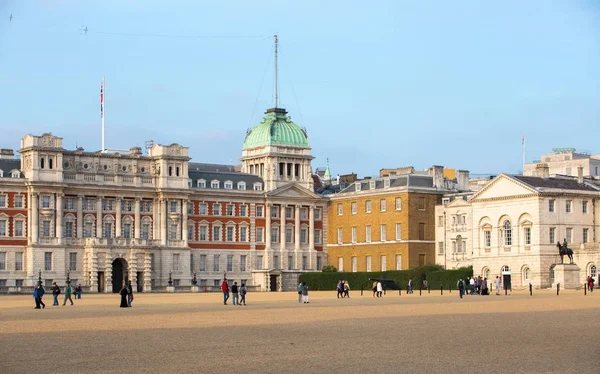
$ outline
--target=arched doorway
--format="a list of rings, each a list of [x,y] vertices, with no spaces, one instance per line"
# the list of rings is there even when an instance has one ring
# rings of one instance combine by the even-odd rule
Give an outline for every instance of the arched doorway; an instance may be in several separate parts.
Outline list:
[[[503,289],[512,291],[512,287],[511,270],[509,266],[508,265],[504,265],[501,269],[502,279],[502,283]]]
[[[112,266],[112,285],[113,293],[117,293],[121,290],[123,281],[128,281],[128,265],[126,260],[122,258],[118,258],[113,261]]]

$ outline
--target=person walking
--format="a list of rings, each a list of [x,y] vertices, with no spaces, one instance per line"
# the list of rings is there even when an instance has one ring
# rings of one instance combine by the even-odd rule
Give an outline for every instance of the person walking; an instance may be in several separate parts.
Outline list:
[[[128,307],[128,303],[127,299],[128,295],[127,289],[125,281],[122,282],[122,287],[119,293],[121,297],[121,301],[120,306],[122,308],[126,308]]]
[[[498,276],[497,275],[495,281],[496,295],[500,295],[500,291],[501,285],[500,277]]]
[[[348,282],[349,281],[344,281],[343,287],[343,291],[344,297],[346,297],[350,298],[349,293],[350,288]]]
[[[72,289],[70,283],[71,282],[68,282],[65,288],[65,295],[64,299],[63,306],[65,306],[68,299],[70,301],[71,305],[73,305],[73,301],[71,296],[72,294]]]
[[[339,280],[336,287],[337,289],[337,298],[344,297],[343,294],[343,281],[341,280]]]
[[[35,288],[34,286],[33,296],[35,303],[35,308],[33,309],[41,309],[40,305],[39,290],[39,283],[36,283]]]
[[[221,288],[223,293],[224,305],[227,305],[227,301],[229,298],[230,297],[229,292],[229,288],[227,280],[227,278],[224,278],[223,283],[222,281]]]
[[[76,300],[77,299],[81,299],[82,289],[81,284],[78,284],[75,289]]]
[[[376,286],[377,292],[377,298],[382,297],[383,288],[381,283],[382,282],[378,281]]]
[[[372,287],[373,293],[373,297],[376,297],[377,293],[377,283],[379,282],[375,281],[374,280]]]
[[[45,293],[45,288],[44,290],[43,285],[40,281],[39,283],[39,287],[38,294],[39,302],[43,309],[44,307],[45,309],[45,305],[43,301],[43,297]]]
[[[301,303],[302,301],[303,290],[303,286],[302,282],[300,282],[297,288],[298,292],[298,302]]]
[[[488,290],[487,278],[484,277],[482,281],[481,288],[481,295],[489,295]]]
[[[308,287],[306,284],[306,282],[303,282],[302,285],[302,290],[303,302],[305,303],[309,303],[308,291]]]
[[[134,299],[133,290],[131,280],[129,280],[127,286],[128,303],[128,307],[131,307]]]
[[[234,283],[231,288],[232,298],[233,305],[239,305],[238,287],[237,282],[234,282]]]
[[[409,279],[407,287],[407,293],[412,294],[413,292],[413,290],[412,279]]]
[[[52,285],[51,289],[53,297],[53,306],[59,306],[58,296],[60,295],[61,291],[60,292],[60,287],[55,283],[57,282],[53,282]]]
[[[474,295],[475,291],[475,282],[474,277],[473,277],[469,279],[470,293],[470,295]]]
[[[245,307],[246,303],[245,298],[247,291],[246,287],[244,283],[242,283],[240,289],[240,293],[241,299],[238,305],[242,305],[242,302]]]
[[[457,287],[459,291],[460,298],[462,299],[465,292],[465,283],[461,277],[457,283]]]

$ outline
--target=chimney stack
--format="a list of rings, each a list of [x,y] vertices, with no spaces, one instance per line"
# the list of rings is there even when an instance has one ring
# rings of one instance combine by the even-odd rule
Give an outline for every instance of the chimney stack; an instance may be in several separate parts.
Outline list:
[[[11,149],[2,148],[1,150],[0,148],[0,159],[14,159],[14,151]]]
[[[433,187],[440,189],[444,188],[444,166],[434,165],[430,170],[430,174],[433,178]]]
[[[542,178],[549,178],[549,166],[545,163],[540,163],[536,165],[535,175]]]
[[[577,167],[578,177],[578,182],[579,184],[583,184],[584,183],[583,172],[583,168],[584,167],[581,166]]]
[[[457,189],[461,191],[465,191],[469,190],[468,184],[469,178],[469,171],[467,170],[458,170],[457,173]]]

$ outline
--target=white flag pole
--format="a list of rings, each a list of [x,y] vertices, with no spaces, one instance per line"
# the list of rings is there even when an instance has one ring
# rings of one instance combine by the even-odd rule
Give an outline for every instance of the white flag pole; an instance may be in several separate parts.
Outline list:
[[[102,137],[102,147],[101,152],[105,152],[106,148],[105,147],[105,112],[104,114],[105,108],[105,84],[104,75],[102,78],[101,107],[101,115]]]

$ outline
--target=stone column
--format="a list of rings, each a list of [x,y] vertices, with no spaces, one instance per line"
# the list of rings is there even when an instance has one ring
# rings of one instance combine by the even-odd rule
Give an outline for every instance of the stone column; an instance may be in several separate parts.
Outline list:
[[[312,204],[309,209],[309,247],[308,251],[309,263],[310,269],[315,269],[316,265],[313,261],[313,252],[315,251],[315,237],[314,233],[315,229],[314,220],[314,212],[315,208]],[[316,261],[316,257],[315,259],[314,261]]]
[[[155,239],[159,239],[160,235],[159,226],[160,228],[160,210],[159,199],[154,198],[156,199],[153,199],[152,222],[152,232],[153,230],[152,238]]]
[[[295,229],[294,236],[294,252],[296,268],[301,269],[302,262],[302,258],[300,250],[300,212],[301,206],[299,205],[294,206],[295,212],[295,222],[294,231]]]
[[[121,217],[122,211],[121,207],[122,199],[121,197],[117,197],[115,201],[116,201],[116,205],[115,224],[115,237],[118,237],[117,238],[122,236],[121,227]]]
[[[129,279],[131,282],[133,291],[137,293],[137,260],[136,255],[133,249],[131,249],[130,252],[128,263],[129,267],[128,271],[129,275]]]
[[[76,226],[77,224],[76,233],[76,237],[78,238],[82,238],[83,236],[83,198],[81,195],[77,197],[77,216],[76,221],[77,219]]]
[[[161,245],[165,246],[167,245],[167,199],[162,198],[159,202],[160,204],[160,217],[159,221]]]
[[[97,201],[96,222],[96,237],[101,239],[102,235],[102,229],[103,231],[102,222],[102,197],[98,196]]]
[[[139,240],[140,236],[141,229],[140,216],[140,199],[136,197],[135,201],[134,214],[134,238]]]
[[[113,292],[112,285],[112,260],[109,254],[107,254],[106,260],[104,265],[105,269],[105,279],[104,292],[107,293],[111,293]]]
[[[146,252],[144,256],[144,283],[143,292],[152,292],[151,283],[152,272],[151,267],[151,258],[150,253]]]
[[[98,260],[96,252],[92,252],[89,259],[90,263],[90,283],[89,281],[90,288],[90,292],[98,292]],[[106,272],[105,275],[106,277]]]
[[[188,244],[188,209],[187,211],[188,200],[184,199],[183,201],[182,199],[182,221],[181,225],[182,229],[182,238],[180,238],[184,241],[184,245],[187,246]]]
[[[279,249],[280,265],[283,270],[285,268],[283,264],[287,264],[287,258],[285,250],[286,248],[286,229],[285,225],[286,221],[285,214],[286,205],[281,203],[280,210],[280,245]]]
[[[32,243],[37,245],[39,236],[39,196],[37,192],[33,192],[31,195],[32,219],[31,226],[32,226],[30,230],[31,232]]]
[[[63,219],[63,197],[62,193],[57,193],[56,196],[55,219],[55,235],[59,244],[62,244],[63,232],[63,223],[62,225]]]

